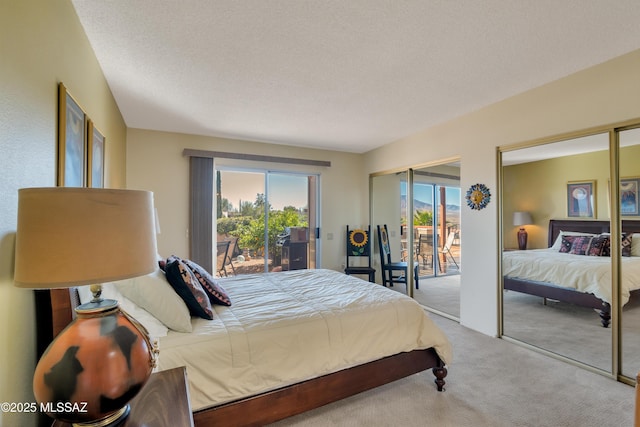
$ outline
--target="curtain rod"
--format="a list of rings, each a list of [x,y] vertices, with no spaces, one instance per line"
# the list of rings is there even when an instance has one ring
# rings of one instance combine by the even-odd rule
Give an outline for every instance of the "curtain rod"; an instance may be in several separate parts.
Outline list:
[[[270,156],[240,153],[235,153],[203,150],[189,149],[183,149],[183,156],[209,158],[224,158],[255,161],[292,164],[318,166],[327,167],[331,167],[331,162],[329,161],[304,159]]]

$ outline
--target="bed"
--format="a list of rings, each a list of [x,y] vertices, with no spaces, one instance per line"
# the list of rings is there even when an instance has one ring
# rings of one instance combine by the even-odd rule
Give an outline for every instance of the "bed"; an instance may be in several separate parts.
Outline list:
[[[232,418],[235,425],[262,425],[288,417],[431,368],[438,392],[444,390],[445,378],[452,353],[450,343],[419,305],[408,297],[355,277],[329,270],[297,270],[287,272],[240,276],[219,280],[233,302],[230,307],[215,305],[214,320],[191,319],[192,332],[178,332],[168,328],[166,335],[159,338],[159,370],[187,365],[194,421],[197,426],[223,425]],[[76,291],[56,290],[39,293],[39,306],[48,305],[56,333],[69,321],[74,306],[78,303]]]
[[[502,265],[504,289],[570,303],[583,307],[592,308],[598,312],[603,327],[609,327],[611,316],[611,267],[610,258],[605,256],[585,256],[559,252],[560,235],[577,235],[586,234],[598,236],[609,232],[609,222],[593,220],[550,220],[548,234],[548,249],[517,251],[504,251]],[[623,276],[621,287],[620,304],[625,305],[631,294],[640,290],[640,257],[638,253],[640,238],[636,238],[633,248],[632,256],[621,256]],[[640,220],[623,220],[621,230],[629,235],[640,232]]]

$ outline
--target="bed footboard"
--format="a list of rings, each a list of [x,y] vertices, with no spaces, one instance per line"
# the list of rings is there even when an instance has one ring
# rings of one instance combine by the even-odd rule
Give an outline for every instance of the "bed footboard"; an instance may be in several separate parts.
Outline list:
[[[398,354],[323,376],[237,401],[194,412],[195,427],[223,425],[230,420],[234,420],[234,425],[240,426],[263,425],[305,412],[428,369],[432,368],[438,391],[443,391],[447,370],[433,348]]]

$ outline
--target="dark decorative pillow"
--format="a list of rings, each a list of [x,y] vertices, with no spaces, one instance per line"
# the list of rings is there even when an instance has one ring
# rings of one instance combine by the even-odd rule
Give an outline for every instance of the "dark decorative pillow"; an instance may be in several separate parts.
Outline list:
[[[573,243],[574,239],[579,236],[562,236],[561,246],[560,247],[559,252],[564,253],[570,253]]]
[[[169,283],[185,302],[191,314],[209,320],[213,319],[213,311],[208,297],[195,275],[182,260],[176,259],[171,262],[168,262],[165,267],[166,277]]]
[[[622,246],[621,251],[621,255],[624,257],[630,257],[631,255],[632,241],[632,234],[624,234],[622,235],[621,244]]]
[[[569,251],[570,254],[581,255],[586,255],[591,243],[593,237],[587,236],[577,236],[573,238],[571,247]]]
[[[590,256],[605,256],[606,250],[610,246],[610,242],[609,237],[604,235],[602,235],[595,237],[591,238],[591,240],[585,252],[585,255]]]
[[[626,257],[631,257],[632,238],[632,234],[623,233],[621,237],[621,256]],[[603,256],[610,256],[610,238],[606,246],[603,250]],[[609,239],[609,234],[604,234],[600,236],[605,236]]]
[[[578,255],[597,256],[607,256],[606,251],[609,246],[609,238],[605,235],[598,236],[562,236],[562,243],[559,252],[560,252]]]
[[[165,260],[160,260],[158,261],[159,267],[161,270],[166,271],[166,265],[176,260],[179,260],[180,258],[174,255],[171,255],[170,257]]]
[[[196,263],[190,260],[184,260],[185,263],[194,274],[197,279],[208,296],[211,303],[220,305],[231,306],[231,301],[227,294],[226,290],[220,285],[216,281],[205,269]]]

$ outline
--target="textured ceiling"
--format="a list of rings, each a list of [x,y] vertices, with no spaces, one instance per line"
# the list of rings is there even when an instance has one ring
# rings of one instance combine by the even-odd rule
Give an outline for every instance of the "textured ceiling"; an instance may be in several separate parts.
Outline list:
[[[482,107],[640,48],[640,0],[565,0],[316,0],[72,0],[80,19],[128,127],[235,138],[356,152],[364,152]]]

